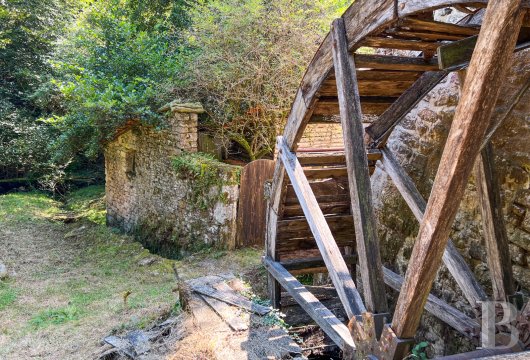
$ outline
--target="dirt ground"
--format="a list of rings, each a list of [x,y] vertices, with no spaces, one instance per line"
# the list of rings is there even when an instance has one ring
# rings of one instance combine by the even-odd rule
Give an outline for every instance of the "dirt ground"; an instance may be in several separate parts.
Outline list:
[[[162,318],[178,314],[181,310],[177,299],[172,264],[175,263],[183,280],[214,273],[232,273],[237,276],[247,273],[259,276],[261,251],[252,249],[232,252],[216,250],[195,255],[183,261],[167,260],[151,254],[131,238],[90,220],[90,216],[82,217],[71,224],[49,219],[63,211],[60,204],[41,194],[35,193],[20,193],[0,196],[0,262],[6,265],[9,275],[8,280],[0,280],[0,359],[91,359],[100,351],[102,338],[110,334],[119,334],[131,329],[142,329]]]

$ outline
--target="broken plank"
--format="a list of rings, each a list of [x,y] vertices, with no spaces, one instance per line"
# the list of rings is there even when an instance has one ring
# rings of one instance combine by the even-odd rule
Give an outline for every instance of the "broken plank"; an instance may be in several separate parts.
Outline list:
[[[216,299],[212,297],[204,295],[200,295],[203,300],[231,327],[235,331],[243,331],[248,329],[248,325],[237,313],[232,306],[228,305],[224,302]]]
[[[203,285],[192,285],[191,289],[199,294],[209,296],[216,299],[220,300],[232,305],[240,307],[255,313],[263,316],[271,311],[270,309],[266,307],[252,302],[238,295],[232,291],[222,291],[212,288],[214,287]]]
[[[333,21],[331,30],[333,45],[332,49],[340,109],[340,115],[343,132],[344,143],[352,211],[361,271],[361,276],[363,283],[364,297],[368,311],[375,313],[385,313],[388,309],[383,281],[382,265],[371,192],[370,177],[367,158],[364,143],[364,130],[362,122],[361,104],[358,90],[354,58],[348,51],[348,47],[344,19],[339,18]]]
[[[314,194],[304,173],[302,168],[295,155],[289,149],[284,139],[280,136],[277,144],[279,151],[279,156],[291,181],[291,183],[306,217],[310,228],[327,266],[330,276],[349,317],[360,314],[366,310],[360,295],[349,273],[347,266],[342,257],[325,218],[320,209]]]
[[[355,54],[355,63],[358,68],[365,68],[389,70],[418,71],[434,71],[438,70],[438,65],[436,59],[430,59],[428,60],[421,57],[411,57],[395,56],[377,55]]]
[[[346,326],[310,292],[293,276],[279,263],[267,257],[263,257],[263,262],[268,271],[279,281],[281,285],[312,318],[333,341],[345,352],[351,354],[356,348],[349,330]]]

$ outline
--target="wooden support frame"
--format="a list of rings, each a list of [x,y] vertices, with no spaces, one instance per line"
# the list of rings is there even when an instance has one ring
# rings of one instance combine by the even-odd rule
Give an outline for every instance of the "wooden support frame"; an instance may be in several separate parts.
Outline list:
[[[487,256],[487,260],[493,287],[494,300],[501,301],[507,301],[509,296],[514,295],[515,291],[510,254],[508,248],[508,238],[505,225],[499,186],[494,168],[494,157],[492,144],[488,143],[479,156],[476,161],[474,171],[482,218]]]
[[[277,145],[279,150],[279,156],[290,179],[306,218],[325,263],[335,288],[349,318],[366,311],[364,304],[358,291],[352,279],[347,266],[334,239],[330,229],[320,208],[302,168],[298,160],[288,147],[282,136],[278,137]]]
[[[479,153],[482,140],[485,136],[499,91],[498,84],[506,73],[505,59],[514,49],[517,34],[522,22],[523,13],[520,9],[521,0],[491,0],[488,4],[473,57],[470,64],[470,70],[463,89],[463,95],[457,108],[454,121],[450,131],[432,191],[413,251],[403,286],[398,301],[392,322],[392,328],[398,337],[408,338],[414,335],[420,322],[421,310],[426,301],[445,249],[449,233],[473,166],[473,161]]]
[[[448,269],[463,292],[464,295],[473,308],[478,309],[481,301],[487,301],[488,298],[484,290],[463,258],[454,245],[451,239],[449,239],[443,255],[443,260]],[[383,169],[390,177],[418,221],[421,223],[426,207],[426,203],[412,180],[401,166],[390,150],[386,146],[381,149],[383,156],[382,161]]]
[[[356,347],[348,328],[328,309],[292,275],[279,263],[274,261],[268,257],[263,257],[263,263],[269,272],[285,289],[324,331],[346,354],[345,358],[352,357]]]
[[[362,276],[365,303],[369,311],[375,313],[384,313],[388,311],[384,286],[379,244],[373,208],[368,163],[363,138],[364,132],[359,94],[354,60],[348,51],[344,20],[340,18],[333,21],[331,30],[333,46],[332,48],[343,135],[349,187],[351,199],[351,207],[354,220],[357,245],[358,259]]]

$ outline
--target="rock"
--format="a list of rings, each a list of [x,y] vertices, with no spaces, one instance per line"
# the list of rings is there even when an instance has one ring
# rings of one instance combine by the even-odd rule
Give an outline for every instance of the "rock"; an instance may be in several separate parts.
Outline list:
[[[7,279],[8,275],[7,267],[2,263],[0,261],[0,280],[4,280]]]
[[[152,264],[156,262],[157,260],[157,258],[153,257],[148,257],[141,259],[138,263],[139,266],[147,266]]]
[[[86,226],[82,226],[78,228],[71,231],[64,235],[65,240],[66,239],[74,237],[81,236],[86,228]]]

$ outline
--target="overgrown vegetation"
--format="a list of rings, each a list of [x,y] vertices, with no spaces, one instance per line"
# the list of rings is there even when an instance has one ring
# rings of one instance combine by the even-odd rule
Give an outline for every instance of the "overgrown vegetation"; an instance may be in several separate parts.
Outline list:
[[[190,180],[191,190],[188,194],[188,199],[191,205],[195,206],[198,210],[204,210],[210,208],[219,201],[223,202],[227,201],[227,194],[223,191],[223,187],[229,185],[239,184],[240,168],[223,163],[215,159],[212,155],[203,153],[190,153],[184,152],[173,159],[173,164],[179,177]]]
[[[329,27],[331,19],[341,13],[351,0],[286,1],[242,0],[156,0],[147,2],[135,0],[8,0],[0,3],[0,153],[0,178],[24,178],[39,179],[41,187],[54,189],[90,161],[101,162],[102,147],[124,123],[131,119],[160,128],[165,127],[164,116],[157,112],[160,106],[176,98],[203,102],[209,114],[203,120],[203,125],[225,143],[228,149],[241,152],[249,161],[270,154],[274,146],[274,138],[283,125],[299,81],[312,55]]]

